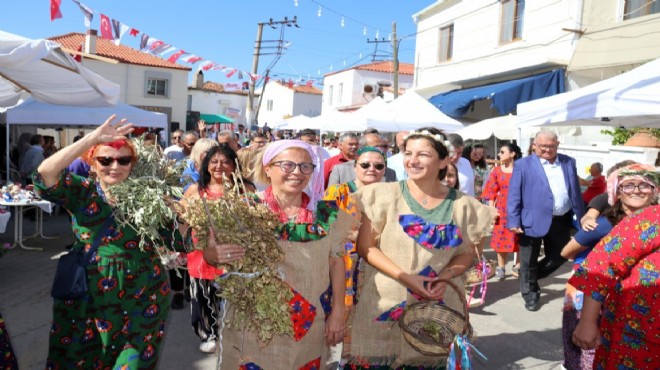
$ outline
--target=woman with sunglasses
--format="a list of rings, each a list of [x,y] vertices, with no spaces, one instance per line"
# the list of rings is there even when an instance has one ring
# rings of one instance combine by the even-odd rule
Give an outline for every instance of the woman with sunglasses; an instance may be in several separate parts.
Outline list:
[[[386,157],[381,149],[371,146],[365,146],[358,149],[354,163],[355,179],[343,184],[337,184],[329,186],[324,195],[324,200],[336,201],[338,206],[345,211],[353,216],[359,221],[360,215],[350,195],[364,186],[379,182],[384,178],[386,163]],[[345,300],[346,310],[349,311],[356,302],[357,277],[356,273],[358,257],[355,245],[355,238],[357,235],[357,228],[349,239],[350,241],[344,245],[346,254],[344,257],[346,290],[345,291]],[[344,353],[348,353],[348,341],[345,341],[343,351]]]
[[[166,271],[155,253],[144,252],[138,248],[140,237],[132,227],[119,225],[112,217],[114,200],[106,198],[107,189],[126,180],[137,159],[136,148],[126,136],[133,131],[132,125],[124,120],[116,121],[114,114],[95,130],[76,142],[60,150],[42,162],[34,178],[35,188],[43,198],[62,206],[72,215],[73,230],[76,240],[72,250],[89,249],[91,244],[98,244],[98,248],[87,267],[88,294],[82,298],[69,300],[55,299],[53,305],[53,322],[50,332],[49,350],[46,367],[50,369],[79,367],[84,368],[116,368],[155,369],[160,355],[169,307],[170,288]],[[80,177],[63,170],[80,155],[90,164],[95,180]],[[179,233],[171,228],[160,233],[169,245],[172,236],[176,237],[175,248],[181,247]]]
[[[367,263],[361,285],[359,302],[355,307],[351,333],[351,347],[346,369],[401,368],[430,369],[443,368],[446,364],[446,356],[428,356],[416,351],[404,338],[397,322],[405,306],[421,301],[441,301],[455,311],[462,312],[463,274],[474,258],[472,246],[478,244],[492,227],[496,211],[473,198],[442,183],[447,171],[449,144],[442,132],[432,127],[411,132],[404,140],[404,165],[409,179],[395,183],[378,183],[360,188],[353,195],[362,216],[357,242],[358,253]],[[443,280],[451,280],[459,289],[459,293],[449,289]]]
[[[279,369],[284,370],[321,368],[321,364],[325,364],[324,349],[326,345],[335,345],[343,339],[345,330],[344,285],[343,243],[354,222],[353,218],[338,208],[335,202],[320,201],[323,193],[323,169],[315,164],[318,158],[313,147],[299,140],[281,140],[269,144],[255,163],[254,180],[267,185],[266,189],[258,194],[260,201],[279,217],[280,223],[277,228],[279,243],[286,254],[279,267],[285,282],[291,287],[294,297],[289,303],[290,311],[283,315],[290,315],[294,336],[276,336],[266,344],[258,340],[256,333],[233,327],[225,327],[221,340],[223,369]],[[217,256],[225,256],[207,248],[203,253],[207,263],[214,265],[224,261],[218,260]],[[302,192],[311,181],[311,194]],[[334,296],[342,299],[328,299],[330,290]],[[230,306],[226,310],[231,321],[232,310]]]
[[[650,165],[634,164],[617,170],[608,177],[607,183],[609,208],[596,220],[597,225],[595,229],[588,231],[580,229],[562,250],[562,257],[574,260],[574,276],[567,285],[564,303],[563,321],[564,367],[568,369],[589,369],[593,367],[594,349],[584,350],[574,341],[576,327],[589,328],[578,335],[580,340],[586,339],[585,333],[598,333],[597,321],[598,311],[594,317],[591,312],[582,312],[589,290],[601,278],[587,271],[601,269],[602,261],[608,260],[601,251],[597,260],[590,259],[592,248],[626,217],[652,205],[657,204],[658,188],[660,184],[660,174]],[[617,324],[609,325],[615,321],[622,320],[627,323],[631,313],[625,314],[629,310],[624,304],[617,311],[616,316],[625,315],[617,320],[608,320],[608,324],[600,329],[609,340],[607,351],[623,352],[630,355],[638,353],[627,347],[627,340],[614,339],[623,333],[613,333]],[[653,366],[649,367],[638,361],[637,365],[628,368],[658,368]],[[614,276],[609,269],[603,280],[608,280]],[[605,362],[611,366],[622,363],[620,358],[613,362]],[[609,250],[623,256],[627,256],[621,251]],[[579,282],[581,291],[577,290],[574,281]],[[608,306],[604,315],[609,316],[607,312],[613,310]],[[604,298],[597,293],[591,298]],[[587,315],[584,325],[581,315]],[[627,240],[621,240],[624,245],[631,242]],[[581,288],[585,286],[591,287],[586,291]],[[648,297],[650,303],[654,297]],[[631,333],[633,338],[637,334]]]
[[[497,261],[498,265],[495,276],[500,280],[505,280],[505,268],[508,254],[518,252],[518,235],[509,230],[506,224],[506,204],[508,196],[509,183],[513,172],[513,162],[522,156],[520,147],[513,143],[508,143],[501,146],[499,153],[500,165],[495,167],[489,178],[482,194],[482,199],[487,200],[489,205],[495,207],[498,211],[499,216],[495,224],[491,240],[491,247],[497,254]],[[515,265],[512,270],[517,273]]]

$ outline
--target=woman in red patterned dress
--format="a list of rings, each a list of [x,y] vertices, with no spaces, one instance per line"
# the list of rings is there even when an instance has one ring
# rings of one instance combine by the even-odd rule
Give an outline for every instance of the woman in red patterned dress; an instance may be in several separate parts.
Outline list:
[[[580,320],[572,336],[573,342],[582,349],[596,349],[593,369],[660,369],[660,341],[658,336],[660,332],[660,313],[658,301],[660,294],[660,206],[652,206],[623,220],[604,238],[598,243],[575,273],[569,280],[569,284],[584,292],[584,303]]]
[[[506,207],[509,185],[513,169],[513,161],[521,157],[521,149],[515,144],[511,143],[502,145],[499,152],[500,166],[496,166],[492,172],[482,194],[482,199],[487,200],[489,205],[497,208],[499,217],[495,224],[491,240],[491,246],[497,254],[498,266],[496,269],[496,277],[500,280],[505,279],[505,267],[508,253],[518,252],[518,236],[506,227]]]

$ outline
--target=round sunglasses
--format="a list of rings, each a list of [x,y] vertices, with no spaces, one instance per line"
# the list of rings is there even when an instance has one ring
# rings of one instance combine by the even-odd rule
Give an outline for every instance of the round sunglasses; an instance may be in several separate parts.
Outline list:
[[[375,169],[379,171],[384,169],[386,164],[378,163],[362,162],[363,163],[358,163],[358,164],[361,168],[366,170],[367,169],[373,166],[374,168]]]
[[[307,175],[311,174],[314,170],[316,166],[312,163],[296,163],[292,161],[288,161],[284,160],[285,161],[277,161],[270,164],[272,166],[278,166],[283,172],[288,173],[293,173],[297,166],[301,173]]]
[[[117,162],[118,164],[122,166],[126,166],[130,164],[134,158],[131,156],[112,157],[108,156],[101,156],[95,158],[100,165],[106,167],[106,166],[110,166],[113,162]]]

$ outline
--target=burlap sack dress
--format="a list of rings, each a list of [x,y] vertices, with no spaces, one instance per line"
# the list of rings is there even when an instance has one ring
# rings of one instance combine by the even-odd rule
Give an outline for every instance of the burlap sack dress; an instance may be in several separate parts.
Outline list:
[[[276,336],[267,344],[260,342],[255,333],[227,327],[221,332],[222,358],[221,370],[247,369],[252,370],[279,370],[320,369],[325,362],[326,349],[324,336],[326,313],[331,304],[327,293],[330,285],[328,256],[342,257],[344,253],[344,244],[350,231],[355,223],[355,218],[337,208],[336,202],[328,202],[320,201],[315,223],[307,225],[304,233],[295,233],[290,223],[283,228],[278,244],[285,250],[285,261],[280,265],[285,280],[297,294],[290,304],[292,311],[291,319],[294,327],[294,337],[284,336]],[[227,321],[231,320],[232,311],[229,305]]]
[[[454,256],[469,252],[471,247],[492,231],[496,210],[483,204],[459,191],[456,191],[451,218],[460,231],[461,240],[454,238],[455,246],[435,249],[420,244],[405,232],[399,221],[399,216],[413,214],[403,196],[401,183],[378,183],[359,189],[354,196],[360,210],[370,220],[380,248],[385,255],[406,272],[427,275],[440,272]],[[446,358],[426,356],[415,351],[405,340],[398,325],[397,319],[405,306],[418,301],[403,285],[380,272],[370,265],[366,264],[363,280],[360,284],[359,302],[355,307],[355,314],[352,326],[352,345],[349,360],[349,368],[374,368],[380,366],[387,366],[394,368],[405,366],[442,367],[446,364]],[[459,312],[463,312],[460,299],[454,290],[448,287],[444,300],[445,304]],[[463,294],[464,278],[460,276],[452,280]]]

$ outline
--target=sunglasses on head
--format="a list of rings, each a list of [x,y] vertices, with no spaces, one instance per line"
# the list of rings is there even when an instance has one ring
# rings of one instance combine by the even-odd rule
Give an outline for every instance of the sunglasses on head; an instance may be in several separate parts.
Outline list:
[[[105,156],[101,157],[96,157],[97,162],[102,166],[109,166],[114,162],[116,161],[119,165],[123,166],[127,166],[128,165],[132,162],[133,158],[132,156],[126,156],[116,157]]]
[[[385,168],[385,164],[380,163],[372,164],[374,163],[364,162],[358,164],[361,168],[366,170],[367,169],[373,166],[375,170],[382,170]]]

